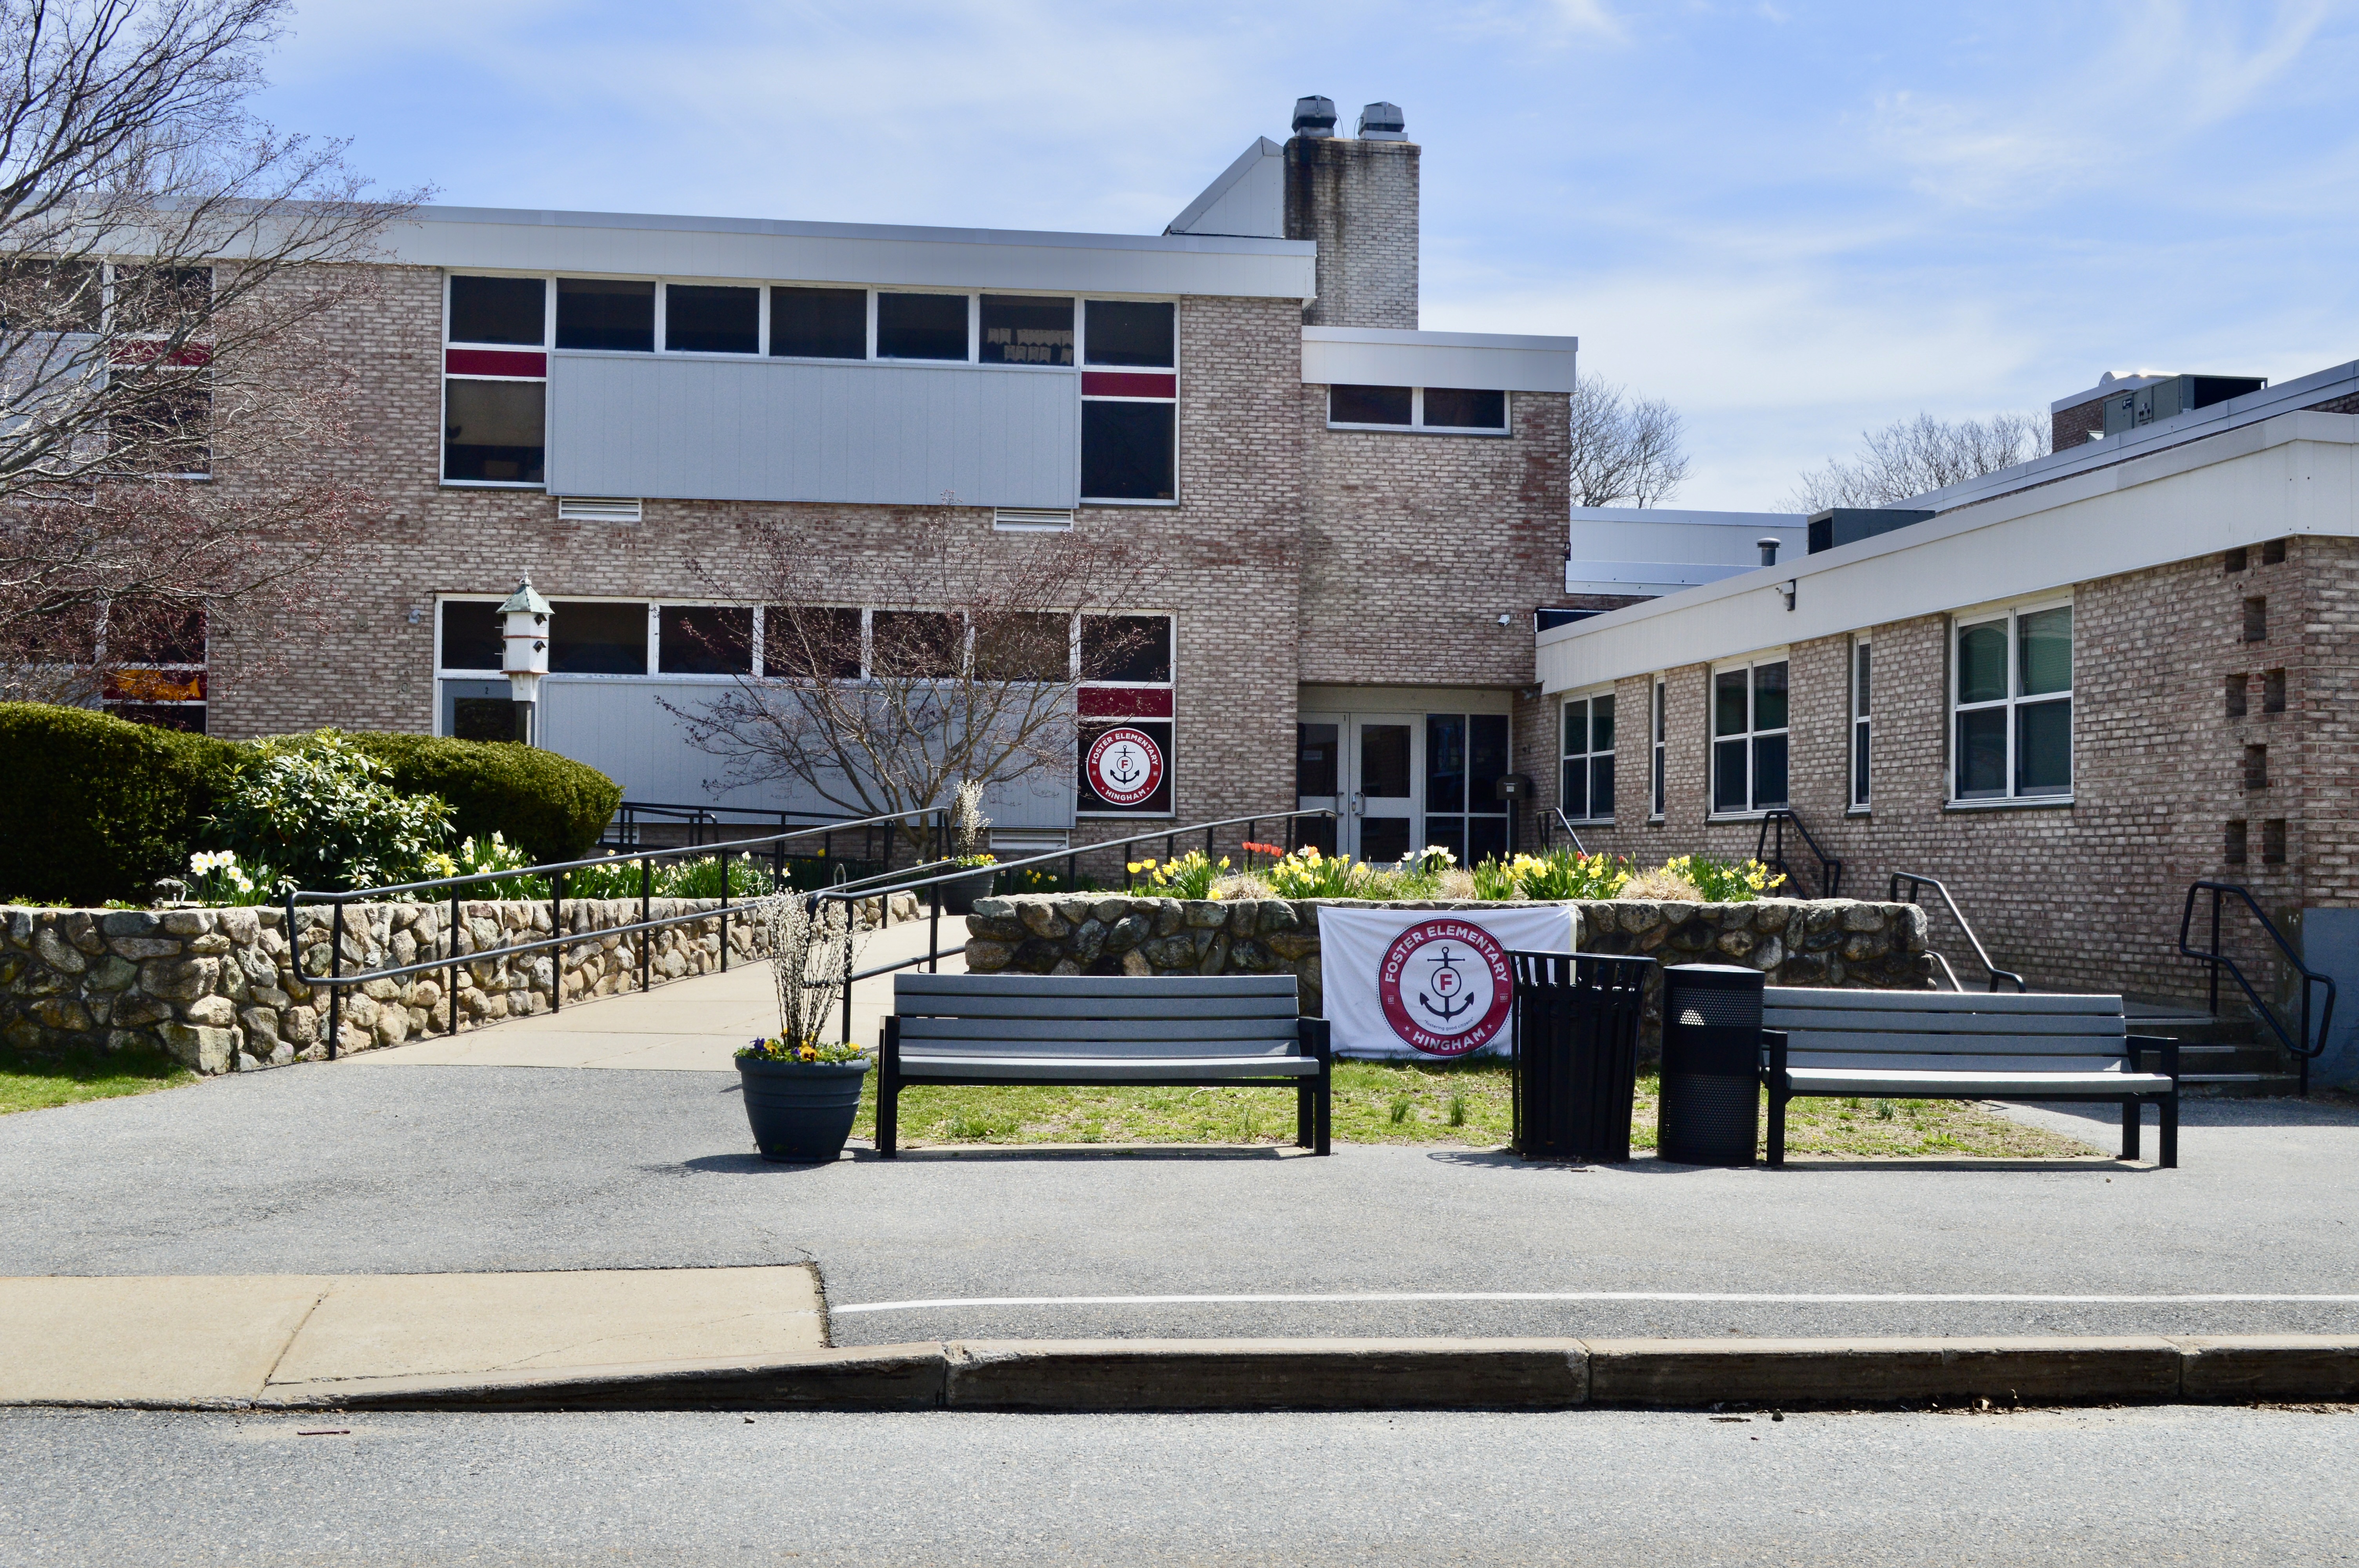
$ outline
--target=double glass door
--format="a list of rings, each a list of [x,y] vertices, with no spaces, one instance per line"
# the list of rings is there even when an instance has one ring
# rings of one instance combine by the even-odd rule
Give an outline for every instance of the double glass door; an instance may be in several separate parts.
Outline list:
[[[1495,799],[1495,780],[1508,770],[1507,719],[1504,715],[1372,712],[1347,714],[1303,714],[1298,726],[1298,808],[1335,810],[1336,822],[1306,826],[1304,837],[1331,853],[1344,852],[1364,860],[1393,863],[1430,843],[1445,847],[1462,863],[1506,853],[1507,805]]]

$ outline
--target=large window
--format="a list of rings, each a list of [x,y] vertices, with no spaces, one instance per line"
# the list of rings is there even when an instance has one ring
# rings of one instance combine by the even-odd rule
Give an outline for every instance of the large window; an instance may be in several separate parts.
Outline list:
[[[1564,704],[1560,802],[1566,817],[1571,821],[1612,821],[1614,812],[1615,697],[1609,694],[1571,698]]]
[[[969,333],[970,299],[967,295],[879,293],[876,301],[876,356],[881,359],[965,362],[970,358]]]
[[[1087,501],[1167,503],[1176,500],[1176,308],[1169,301],[1088,300],[1084,308],[1081,495]]]
[[[665,347],[669,351],[754,354],[759,351],[760,289],[748,287],[692,286],[674,284],[665,287]]]
[[[2065,604],[2016,610],[2002,614],[1960,619],[1954,636],[1954,798],[1960,802],[2064,796],[2071,791],[2071,606]]]
[[[444,358],[442,480],[461,484],[535,486],[542,483],[546,442],[545,393],[548,293],[545,279],[455,275],[449,277]]]
[[[867,358],[867,292],[861,289],[777,287],[771,289],[770,354],[777,356],[861,360]]]
[[[655,285],[652,281],[558,278],[556,348],[652,352],[655,346]]]
[[[1712,808],[1715,813],[1747,813],[1788,804],[1788,664],[1783,658],[1717,670],[1713,677],[1712,748]]]
[[[545,449],[545,384],[539,380],[451,378],[445,382],[443,478],[447,481],[499,484],[538,485],[543,481]]]
[[[1506,393],[1491,390],[1340,384],[1330,386],[1329,426],[1351,428],[1412,428],[1448,433],[1503,434],[1507,430]]]
[[[1854,642],[1852,650],[1851,688],[1852,707],[1850,762],[1852,808],[1865,809],[1871,802],[1872,721],[1872,644],[1864,639]]]
[[[1075,362],[1074,306],[1071,298],[984,294],[980,301],[980,347],[982,362],[1071,366]]]
[[[1425,757],[1425,843],[1446,847],[1463,865],[1506,856],[1509,804],[1497,799],[1497,781],[1509,770],[1509,719],[1503,714],[1427,714]],[[1363,822],[1363,853],[1370,858],[1398,859],[1397,855],[1378,856],[1369,849]],[[1364,750],[1380,727],[1367,726],[1363,730]],[[1398,731],[1404,742],[1410,732],[1404,727]],[[1406,774],[1407,760],[1404,753],[1401,772]]]

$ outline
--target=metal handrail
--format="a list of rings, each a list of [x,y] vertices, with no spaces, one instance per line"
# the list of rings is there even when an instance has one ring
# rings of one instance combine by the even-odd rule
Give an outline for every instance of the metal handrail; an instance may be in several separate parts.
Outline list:
[[[2243,884],[2200,880],[2190,885],[2183,910],[2178,946],[2180,954],[2210,965],[2209,1011],[2216,1018],[2219,1011],[2219,974],[2225,968],[2282,1046],[2298,1059],[2300,1095],[2308,1095],[2310,1062],[2323,1053],[2338,990],[2333,978],[2310,969]],[[2301,977],[2301,1015],[2299,1040],[2290,1034],[2274,1009],[2263,1000],[2237,963],[2221,951],[2221,915],[2223,901],[2232,894],[2246,906],[2293,970]],[[2190,946],[2188,937],[2199,892],[2212,893],[2211,944],[2209,951]],[[2312,985],[2325,986],[2325,1000],[2312,1034]]]
[[[1822,898],[1838,898],[1843,862],[1840,857],[1831,857],[1810,833],[1804,821],[1789,807],[1774,807],[1765,812],[1760,822],[1755,859],[1766,866],[1772,866],[1790,878],[1793,871],[1784,859],[1783,841],[1785,825],[1790,823],[1819,862]],[[1775,849],[1768,848],[1769,834],[1774,824],[1778,834]]]
[[[1989,990],[1996,994],[2002,979],[2013,981],[2017,993],[2027,993],[2027,984],[2022,975],[1997,968],[1948,888],[1940,879],[1921,873],[1897,871],[1890,876],[1889,902],[1920,903],[1921,888],[1930,886],[1940,894],[1941,899],[1990,978]],[[1948,975],[1953,990],[1964,990],[1945,957],[1936,951],[1933,956]],[[1904,881],[1912,885],[1904,900],[1899,886]]]
[[[1541,830],[1541,849],[1548,850],[1555,830],[1560,830],[1577,853],[1585,856],[1589,854],[1579,835],[1560,806],[1550,806],[1547,815],[1538,818]],[[1557,827],[1552,831],[1548,824],[1551,816]]]
[[[734,855],[770,848],[774,887],[783,879],[787,842],[853,827],[889,824],[897,827],[930,815],[938,848],[948,829],[948,809],[936,807],[719,843],[680,846],[341,892],[287,889],[284,901],[292,979],[307,987],[324,987],[330,994],[327,1058],[334,1061],[340,1055],[342,1000],[347,987],[435,970],[448,970],[449,1034],[459,1030],[457,971],[462,960],[458,949],[462,890],[484,883],[529,877],[546,877],[549,887],[551,936],[477,951],[463,961],[513,957],[603,937],[638,935],[641,989],[651,988],[651,932],[720,916],[721,927],[720,968],[725,971],[728,958],[729,863]],[[450,912],[445,956],[416,963],[346,974],[342,970],[347,905],[429,892],[449,894]],[[635,863],[640,868],[640,921],[575,935],[563,930],[564,876],[570,871],[621,863]],[[651,913],[653,863],[685,857],[718,859],[721,870],[719,909],[657,917]],[[305,903],[332,907],[329,975],[305,976],[298,934],[298,908]],[[562,1009],[562,974],[552,975],[550,1011]]]

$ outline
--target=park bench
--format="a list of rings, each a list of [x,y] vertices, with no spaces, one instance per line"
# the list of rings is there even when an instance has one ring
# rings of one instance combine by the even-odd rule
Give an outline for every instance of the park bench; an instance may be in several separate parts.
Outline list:
[[[908,1085],[1022,1086],[1288,1087],[1297,1090],[1298,1144],[1329,1153],[1332,1067],[1327,1021],[1299,1015],[1294,976],[1149,978],[906,974],[895,978],[895,1011],[885,1022],[877,1080],[876,1150],[885,1158],[896,1154],[897,1095]]]
[[[1858,1097],[2046,1101],[2111,1101],[2123,1107],[2123,1159],[2138,1158],[2141,1107],[2149,1100],[2160,1107],[2160,1165],[2177,1165],[2179,1049],[2176,1040],[2127,1034],[2119,996],[1951,993],[1770,987],[1765,991],[1763,1081],[1768,1095],[1768,1163],[1783,1163],[1786,1102],[1798,1097]],[[2159,1057],[2159,1072],[2140,1070],[2145,1055]]]

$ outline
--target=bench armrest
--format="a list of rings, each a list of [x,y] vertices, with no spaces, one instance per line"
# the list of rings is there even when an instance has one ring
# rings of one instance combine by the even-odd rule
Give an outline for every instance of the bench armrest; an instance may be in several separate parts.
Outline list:
[[[2140,1057],[2152,1053],[2159,1058],[2159,1071],[2172,1079],[2175,1086],[2180,1076],[2180,1042],[2173,1038],[2134,1034],[2125,1037],[2133,1069],[2143,1070]]]
[[[1763,1059],[1761,1072],[1765,1083],[1774,1087],[1782,1085],[1788,1066],[1788,1038],[1787,1031],[1765,1029],[1761,1031]]]
[[[1306,1016],[1298,1017],[1298,1039],[1303,1054],[1325,1060],[1331,1056],[1331,1030],[1329,1022],[1322,1017]]]

